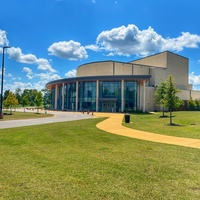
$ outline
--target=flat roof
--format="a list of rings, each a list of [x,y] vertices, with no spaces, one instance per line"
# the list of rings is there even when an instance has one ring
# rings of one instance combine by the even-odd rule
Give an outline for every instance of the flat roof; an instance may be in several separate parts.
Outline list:
[[[124,79],[122,80],[131,81],[139,81],[144,80],[146,81],[150,79],[151,77],[151,75],[110,75],[106,76],[94,76],[80,77],[66,78],[52,81],[47,83],[46,86],[54,84],[66,83],[77,82],[75,81],[83,82],[90,81],[90,82],[98,80],[101,81],[118,81]]]

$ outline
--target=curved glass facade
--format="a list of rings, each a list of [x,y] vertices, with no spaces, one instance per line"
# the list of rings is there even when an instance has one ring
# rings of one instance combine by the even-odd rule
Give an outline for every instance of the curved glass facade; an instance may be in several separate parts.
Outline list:
[[[96,82],[79,82],[78,95],[78,108],[80,111],[89,110],[93,111],[96,110]]]
[[[136,111],[137,109],[137,96],[138,86],[137,82],[133,81],[134,82],[128,81],[124,83],[124,101],[125,101],[124,105],[125,105],[124,107],[125,111]]]
[[[64,109],[66,110],[70,110],[75,111],[76,109],[76,83],[67,83],[69,84],[65,84],[65,88],[64,93],[65,91],[64,98]]]
[[[109,76],[95,77],[91,77],[64,79],[60,81],[56,82],[49,83],[51,92],[51,109],[74,111],[86,111],[111,112],[128,112],[135,111],[144,107],[145,97],[144,89],[145,85],[145,81],[144,78],[148,80],[149,76],[128,76]]]
[[[99,86],[99,111],[104,112],[119,112],[121,108],[121,82],[118,81],[114,82],[108,82],[100,81]]]

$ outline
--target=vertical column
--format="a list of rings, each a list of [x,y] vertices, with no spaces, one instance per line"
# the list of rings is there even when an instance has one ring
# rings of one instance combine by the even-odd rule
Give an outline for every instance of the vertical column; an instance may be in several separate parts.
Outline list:
[[[75,110],[78,111],[78,87],[79,89],[78,85],[79,87],[79,82],[77,80],[76,82],[76,106]]]
[[[141,104],[142,100],[141,94],[142,92],[141,91],[142,87],[141,86],[141,82],[138,82],[138,101],[139,103],[138,108],[141,112],[142,108],[142,102]]]
[[[121,112],[124,112],[124,80],[121,80]]]
[[[145,103],[146,95],[146,88],[145,79],[143,82],[143,112],[147,111],[146,110],[145,105],[146,101]]]
[[[64,110],[64,92],[65,94],[64,85],[64,81],[62,84],[62,110]]]
[[[99,104],[99,100],[98,102],[99,98],[99,80],[97,80],[96,83],[96,112],[98,112]]]
[[[57,105],[58,95],[58,85],[56,83],[55,88],[55,109],[57,109]]]

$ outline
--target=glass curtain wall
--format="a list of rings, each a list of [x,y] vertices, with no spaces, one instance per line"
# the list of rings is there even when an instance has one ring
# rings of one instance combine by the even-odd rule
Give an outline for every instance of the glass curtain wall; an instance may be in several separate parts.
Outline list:
[[[57,109],[60,110],[62,109],[62,85],[59,85],[58,90],[58,94],[57,105]]]
[[[124,93],[125,105],[125,109],[126,113],[128,111],[136,111],[137,109],[137,89],[138,85],[137,82],[134,81],[134,82],[125,81],[124,84]]]
[[[99,111],[106,112],[119,112],[121,108],[121,82],[106,82],[100,81],[99,84]]]
[[[79,96],[78,109],[81,111],[88,111],[86,110],[95,111],[96,109],[96,82],[79,82]]]
[[[65,96],[64,100],[65,98],[64,102],[65,100],[64,105],[64,109],[66,110],[70,110],[75,111],[76,107],[76,83],[69,83],[65,85]]]
[[[51,109],[55,109],[55,88],[52,88],[51,91],[51,98],[50,107]]]

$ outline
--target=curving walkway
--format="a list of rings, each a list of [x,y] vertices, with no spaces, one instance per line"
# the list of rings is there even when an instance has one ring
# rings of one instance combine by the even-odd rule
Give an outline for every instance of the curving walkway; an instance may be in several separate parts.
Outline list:
[[[144,140],[161,143],[177,145],[186,147],[199,148],[200,148],[200,141],[199,139],[195,139],[176,137],[163,135],[152,133],[136,130],[122,126],[122,122],[124,115],[125,114],[107,113],[95,113],[95,116],[98,117],[107,117],[109,118],[105,120],[96,125],[96,127],[107,132],[109,132],[115,134],[133,138]]]
[[[0,129],[10,128],[26,126],[30,126],[35,125],[52,123],[59,122],[71,121],[92,118],[92,116],[90,115],[84,114],[77,112],[71,112],[53,111],[48,111],[48,113],[55,115],[52,117],[43,118],[29,119],[16,120],[0,121]],[[16,110],[20,112],[23,112],[23,110],[21,109]],[[36,112],[34,111],[28,111],[31,112]],[[27,110],[26,112],[28,112]]]

